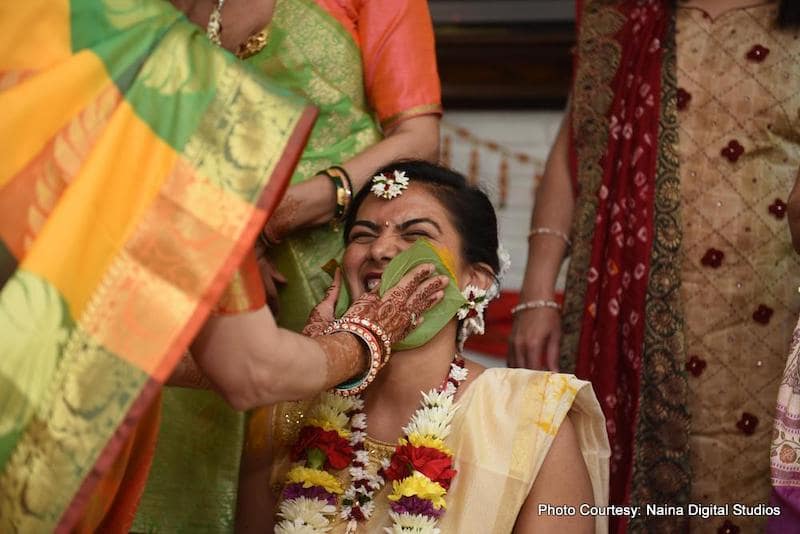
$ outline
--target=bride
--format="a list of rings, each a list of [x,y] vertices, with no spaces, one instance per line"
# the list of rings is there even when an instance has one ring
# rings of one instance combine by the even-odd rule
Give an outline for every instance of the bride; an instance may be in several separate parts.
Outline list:
[[[461,357],[458,349],[471,330],[481,331],[483,307],[496,292],[500,270],[496,215],[486,195],[449,169],[420,161],[394,163],[380,170],[371,184],[356,196],[345,224],[346,251],[327,298],[313,311],[305,332],[312,334],[358,324],[357,309],[334,323],[334,307],[342,277],[351,299],[374,291],[391,260],[421,239],[452,256],[453,285],[464,292],[464,304],[456,315],[420,345],[377,356],[383,370],[360,383],[340,386],[342,394],[328,393],[307,401],[277,404],[262,421],[268,457],[243,463],[243,475],[254,489],[270,480],[260,499],[250,492],[240,498],[238,524],[241,530],[291,532],[418,532],[474,533],[543,532],[603,532],[606,518],[580,515],[555,515],[553,506],[606,505],[609,450],[602,415],[590,385],[570,375],[517,369],[488,369]]]

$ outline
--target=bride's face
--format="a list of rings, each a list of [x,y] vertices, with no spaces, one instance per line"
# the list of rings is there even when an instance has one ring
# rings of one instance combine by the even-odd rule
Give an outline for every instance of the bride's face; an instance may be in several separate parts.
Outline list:
[[[344,277],[353,300],[380,284],[381,275],[388,264],[396,255],[410,247],[417,239],[424,238],[436,246],[447,249],[456,262],[456,275],[460,281],[465,267],[461,252],[461,238],[451,221],[445,208],[426,187],[413,183],[398,197],[388,201],[371,194],[361,205],[349,234],[342,264]]]

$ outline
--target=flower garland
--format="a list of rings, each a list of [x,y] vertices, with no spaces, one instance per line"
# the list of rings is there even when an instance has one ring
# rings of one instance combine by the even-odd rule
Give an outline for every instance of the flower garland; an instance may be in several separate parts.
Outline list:
[[[280,519],[274,530],[280,534],[301,533],[308,534],[328,532],[339,500],[342,506],[339,515],[347,521],[346,533],[355,533],[359,522],[368,520],[375,511],[374,496],[388,480],[392,482],[390,513],[393,525],[385,530],[391,534],[407,532],[438,534],[437,522],[446,509],[445,496],[457,472],[453,468],[453,453],[445,444],[456,409],[453,399],[459,385],[468,377],[464,362],[458,355],[450,367],[449,374],[441,386],[423,394],[421,406],[414,413],[390,459],[384,461],[376,475],[367,471],[369,459],[365,446],[367,420],[360,397],[344,397],[330,393],[323,393],[315,405],[290,452],[290,459],[299,463],[288,472],[278,515]],[[349,465],[350,485],[345,491],[329,470],[340,470]]]
[[[369,459],[365,446],[367,423],[366,415],[362,408],[351,418],[351,424],[353,431],[351,442],[355,451],[355,457],[350,465],[349,472],[351,479],[350,487],[345,491],[342,501],[342,508],[340,516],[348,521],[345,533],[350,534],[355,532],[359,522],[369,519],[374,511],[374,494],[383,487],[385,481],[380,473],[370,474],[367,470]]]
[[[363,403],[359,397],[345,397],[326,392],[321,394],[320,400],[309,413],[308,423],[301,429],[290,454],[291,460],[304,462],[290,469],[287,475],[278,514],[280,520],[273,531],[279,534],[328,532],[331,517],[335,514],[339,496],[345,492],[338,480],[325,469],[341,470],[351,463],[354,453],[352,442],[354,432],[350,431],[352,415],[363,409]]]

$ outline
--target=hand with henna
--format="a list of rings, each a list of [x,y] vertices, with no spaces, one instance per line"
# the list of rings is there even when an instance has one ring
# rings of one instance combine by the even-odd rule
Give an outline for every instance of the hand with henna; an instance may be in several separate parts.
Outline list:
[[[378,289],[365,293],[354,302],[343,317],[363,318],[376,323],[388,335],[392,345],[403,339],[417,326],[423,322],[422,314],[439,302],[444,296],[444,290],[450,279],[446,276],[436,274],[434,265],[425,264],[416,267],[407,273],[394,288],[389,291],[381,298],[378,294]]]
[[[302,332],[305,336],[316,337],[322,335],[325,330],[335,318],[335,308],[341,285],[341,268],[337,268],[334,274],[333,280],[323,299],[311,312]]]

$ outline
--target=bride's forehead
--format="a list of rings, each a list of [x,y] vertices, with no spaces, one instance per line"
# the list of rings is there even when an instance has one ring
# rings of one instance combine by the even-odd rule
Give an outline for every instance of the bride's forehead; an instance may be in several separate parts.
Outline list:
[[[444,216],[444,207],[431,192],[421,187],[411,187],[400,196],[389,200],[372,196],[366,199],[359,208],[359,218],[370,217],[401,217],[406,215],[415,217],[422,216],[431,218]]]

